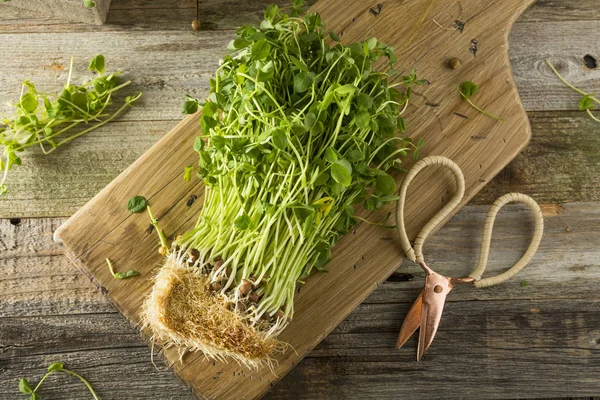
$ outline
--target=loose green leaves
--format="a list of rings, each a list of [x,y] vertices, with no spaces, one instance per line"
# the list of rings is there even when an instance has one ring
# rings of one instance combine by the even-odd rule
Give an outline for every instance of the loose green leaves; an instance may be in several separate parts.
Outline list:
[[[38,91],[35,85],[28,80],[23,82],[22,94],[18,102],[13,105],[14,113],[0,123],[0,195],[7,192],[6,181],[12,168],[21,165],[20,153],[32,146],[39,146],[44,154],[49,154],[59,147],[84,134],[101,127],[119,115],[140,98],[141,94],[126,97],[124,103],[115,111],[110,107],[117,92],[131,83],[129,82],[119,82],[120,73],[104,74],[104,56],[96,55],[89,63],[89,70],[98,73],[94,78],[79,85],[72,84],[67,76],[71,76],[73,62],[72,58],[69,73],[64,75],[67,81],[62,89],[56,95]]]
[[[458,86],[458,90],[463,99],[469,103],[473,108],[482,114],[501,122],[505,121],[502,118],[487,111],[474,104],[471,99],[479,90],[479,86],[473,82],[469,81],[464,82]]]
[[[595,94],[591,93],[587,93],[568,82],[556,69],[548,59],[546,59],[546,62],[551,69],[558,78],[563,83],[570,88],[583,96],[579,103],[579,109],[588,113],[589,117],[596,122],[600,123],[600,118],[596,117],[591,111],[595,106],[600,105],[600,100],[595,97]]]
[[[579,109],[582,111],[591,110],[595,108],[595,103],[593,99],[595,97],[591,94],[588,94],[581,98],[579,105]]]
[[[29,383],[25,378],[21,378],[19,382],[19,389],[20,393],[25,394],[30,394],[33,392],[32,388]]]
[[[475,84],[474,82],[468,81],[463,83],[460,86],[460,94],[467,100],[477,93],[479,89],[479,85]]]
[[[99,400],[97,395],[92,387],[88,381],[80,375],[76,373],[65,368],[62,362],[55,362],[50,364],[45,375],[41,379],[37,386],[33,389],[27,379],[23,378],[20,378],[19,385],[19,390],[21,394],[28,395],[30,400],[38,400],[39,398],[36,392],[49,375],[57,372],[61,372],[77,377],[88,389],[93,397],[94,400]]]
[[[133,213],[140,213],[146,210],[148,203],[145,197],[137,195],[130,198],[127,203],[127,210]]]
[[[103,55],[100,54],[95,56],[90,60],[90,62],[88,66],[88,70],[92,72],[99,72],[97,73],[104,74],[105,60]]]
[[[121,280],[133,277],[141,275],[136,271],[132,269],[131,269],[126,272],[115,272],[111,261],[107,258],[106,261],[108,265],[110,273],[115,279],[119,279]],[[55,366],[56,369],[61,368],[62,368],[62,364],[60,367]],[[57,364],[61,364],[59,363],[54,363]]]

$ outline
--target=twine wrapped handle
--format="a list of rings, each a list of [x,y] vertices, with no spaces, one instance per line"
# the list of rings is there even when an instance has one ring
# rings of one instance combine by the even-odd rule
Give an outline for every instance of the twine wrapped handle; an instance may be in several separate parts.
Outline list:
[[[450,159],[440,156],[431,156],[422,159],[413,166],[403,181],[400,188],[396,211],[396,225],[403,251],[410,260],[419,264],[424,263],[423,246],[430,234],[460,205],[465,193],[465,179],[460,167]],[[539,206],[531,197],[518,193],[510,193],[504,195],[494,202],[489,211],[485,223],[483,237],[478,264],[469,277],[475,280],[474,284],[477,288],[492,286],[505,282],[524,268],[535,254],[542,239],[544,223],[542,211]],[[525,253],[518,262],[505,272],[493,277],[481,279],[487,265],[493,228],[496,217],[501,208],[508,203],[521,203],[527,205],[532,212],[535,222],[535,229],[531,243]],[[457,189],[455,193],[447,204],[432,217],[419,232],[412,247],[407,234],[404,222],[404,206],[408,187],[413,179],[424,169],[434,165],[439,165],[447,168],[454,174]]]

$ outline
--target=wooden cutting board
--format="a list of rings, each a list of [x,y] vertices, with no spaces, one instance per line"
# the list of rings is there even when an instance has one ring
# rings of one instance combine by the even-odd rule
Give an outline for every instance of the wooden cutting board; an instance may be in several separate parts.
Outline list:
[[[515,20],[534,0],[414,0],[382,1],[379,6],[362,0],[343,1],[321,0],[313,8],[344,42],[363,40],[372,36],[395,47],[400,60],[398,69],[406,71],[416,68],[420,77],[429,79],[430,84],[417,88],[407,115],[408,134],[415,138],[425,137],[422,155],[445,155],[457,162],[464,170],[467,186],[465,203],[525,147],[530,138],[530,128],[511,75],[507,51],[508,31]],[[132,325],[139,326],[141,305],[152,286],[152,277],[161,264],[155,233],[148,230],[149,221],[146,214],[130,214],[126,209],[127,198],[140,194],[149,198],[164,230],[172,238],[192,227],[201,208],[203,197],[203,185],[182,180],[183,168],[197,161],[191,145],[199,131],[198,116],[189,116],[181,122],[55,232],[55,239],[64,245],[65,253],[99,288]],[[280,337],[295,348],[277,356],[274,372],[267,368],[251,371],[232,362],[228,364],[208,360],[196,352],[181,357],[175,349],[167,350],[164,355],[174,371],[201,398],[259,398],[295,365],[399,266],[403,257],[393,231],[371,225],[361,224],[335,247],[329,273],[314,275],[297,295],[295,319]],[[453,189],[453,181],[448,174],[435,169],[423,173],[414,183],[409,194],[406,213],[410,232],[414,232],[441,207]],[[476,103],[505,118],[504,124],[479,114],[464,102],[456,91],[456,86],[467,79],[481,84],[481,90],[473,99]],[[112,278],[104,261],[108,256],[118,270],[137,269],[142,275],[138,278],[122,281]],[[459,58],[463,63],[456,71],[446,67],[446,61],[453,57]],[[464,32],[456,28],[457,21],[464,23]],[[475,53],[471,50],[476,42],[479,50]],[[412,356],[405,362],[414,362]]]

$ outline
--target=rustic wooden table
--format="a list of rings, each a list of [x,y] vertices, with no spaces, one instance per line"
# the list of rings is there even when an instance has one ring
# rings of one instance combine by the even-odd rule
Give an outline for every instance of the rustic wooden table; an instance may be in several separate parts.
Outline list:
[[[600,6],[597,0],[540,0],[519,19],[511,34],[510,53],[514,75],[534,132],[530,146],[428,243],[428,256],[445,274],[464,274],[475,261],[486,207],[503,192],[518,191],[534,196],[543,206],[547,232],[533,264],[509,284],[485,290],[458,289],[450,298],[437,339],[422,363],[415,363],[415,340],[399,352],[392,348],[403,318],[422,285],[422,272],[406,263],[266,396],[271,399],[324,398],[507,398],[588,397],[600,394],[600,126],[578,111],[578,97],[559,83],[542,61],[549,56],[569,80],[590,91],[600,88],[600,68],[585,68],[583,56],[600,57]],[[208,76],[213,73],[235,26],[256,21],[267,1],[215,0],[198,4],[203,31],[194,33],[188,25],[196,16],[196,0],[113,0],[107,25],[99,27],[64,23],[0,5],[0,114],[10,109],[3,103],[18,98],[20,81],[30,77],[40,88],[56,90],[64,82],[70,55],[76,55],[75,69],[83,72],[90,57],[100,52],[106,56],[108,69],[122,69],[134,82],[132,90],[144,90],[143,104],[116,121],[46,157],[32,150],[11,176],[12,194],[0,199],[0,399],[18,398],[18,377],[27,377],[37,382],[48,364],[59,360],[88,378],[103,399],[192,399],[189,390],[160,363],[152,365],[149,348],[85,277],[71,265],[51,238],[55,229],[148,148],[181,118],[180,106],[183,93],[200,96],[207,92]],[[518,258],[528,243],[527,212],[518,206],[503,212],[495,232],[490,270],[505,268]],[[66,376],[51,378],[40,393],[44,399],[88,399],[85,387]],[[177,37],[178,46],[166,45],[173,37]]]

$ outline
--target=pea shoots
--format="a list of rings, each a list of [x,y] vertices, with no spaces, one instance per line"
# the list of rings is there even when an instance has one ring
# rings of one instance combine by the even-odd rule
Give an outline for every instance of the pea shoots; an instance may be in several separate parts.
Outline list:
[[[31,146],[39,146],[43,154],[49,154],[61,146],[104,125],[118,116],[140,98],[141,93],[135,96],[127,96],[123,104],[111,114],[106,110],[112,105],[114,94],[130,84],[130,81],[119,83],[119,73],[104,74],[105,61],[103,55],[97,55],[90,61],[88,69],[99,75],[80,85],[71,84],[73,64],[73,56],[71,60],[67,81],[60,94],[40,92],[33,83],[27,80],[23,83],[19,101],[14,106],[14,115],[0,122],[0,196],[7,192],[6,180],[11,169],[22,164],[19,154]]]
[[[194,228],[175,239],[145,306],[145,317],[157,341],[203,352],[215,358],[232,357],[248,365],[258,365],[281,346],[275,338],[289,322],[294,312],[293,300],[298,286],[316,271],[323,271],[331,256],[331,247],[357,224],[355,209],[360,203],[366,210],[376,210],[396,200],[396,180],[387,172],[401,166],[401,158],[421,146],[401,136],[406,126],[401,114],[407,107],[413,86],[423,84],[413,72],[391,85],[392,68],[385,73],[372,67],[384,59],[391,68],[397,60],[393,49],[374,38],[344,46],[334,33],[326,31],[318,14],[308,13],[301,18],[303,1],[295,1],[288,14],[275,5],[269,6],[259,27],[245,26],[240,28],[210,85],[210,95],[203,101],[186,96],[183,112],[190,115],[201,109],[200,125],[203,135],[196,138],[193,148],[199,155],[198,165],[184,170],[185,181],[193,173],[205,183],[204,206]]]

